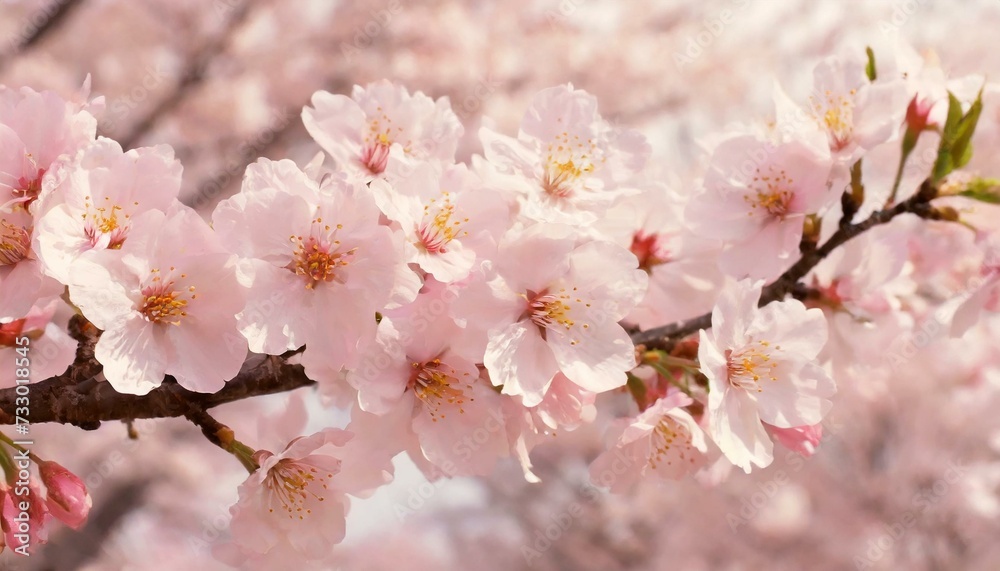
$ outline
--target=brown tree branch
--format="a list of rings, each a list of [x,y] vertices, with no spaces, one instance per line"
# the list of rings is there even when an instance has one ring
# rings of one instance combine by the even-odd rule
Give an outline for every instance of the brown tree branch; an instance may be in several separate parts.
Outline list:
[[[170,417],[186,417],[194,410],[205,410],[242,399],[294,390],[315,383],[305,375],[302,366],[289,364],[284,357],[270,356],[258,362],[248,361],[241,372],[217,393],[197,393],[184,389],[169,375],[161,386],[142,396],[117,393],[108,382],[100,382],[93,378],[69,385],[67,379],[79,365],[73,365],[65,374],[30,385],[30,415],[28,419],[31,423],[56,422],[75,425],[88,430],[98,428],[101,422]],[[16,420],[11,414],[14,409],[16,394],[13,388],[0,391],[0,424],[13,424]]]

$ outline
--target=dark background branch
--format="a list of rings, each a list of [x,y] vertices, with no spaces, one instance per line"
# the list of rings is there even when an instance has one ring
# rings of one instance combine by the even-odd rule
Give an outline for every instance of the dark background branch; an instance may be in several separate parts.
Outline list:
[[[54,7],[51,2],[45,3],[33,13],[22,23],[22,27],[27,27],[28,33],[13,41],[11,53],[5,53],[3,58],[0,58],[0,69],[17,54],[29,49],[55,30],[79,7],[83,4],[82,0],[57,0]],[[38,14],[42,14],[49,9],[53,10],[37,23],[32,22]]]

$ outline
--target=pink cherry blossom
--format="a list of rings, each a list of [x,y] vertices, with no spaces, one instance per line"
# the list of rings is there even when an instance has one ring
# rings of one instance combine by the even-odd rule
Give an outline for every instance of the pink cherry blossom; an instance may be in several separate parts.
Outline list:
[[[570,84],[544,90],[535,96],[523,118],[517,138],[506,136],[484,127],[480,132],[485,158],[501,176],[490,183],[501,185],[519,200],[522,215],[529,220],[545,222],[590,224],[620,197],[636,191],[625,184],[643,168],[651,150],[644,137],[636,131],[621,131],[614,128],[598,114],[596,98]]]
[[[866,233],[849,242],[826,257],[812,272],[813,284],[820,292],[823,300],[846,310],[858,317],[868,317],[898,308],[901,303],[900,298],[912,292],[914,283],[904,272],[909,252],[908,248],[909,232],[906,227],[896,224],[888,224]]]
[[[509,206],[499,193],[488,191],[478,177],[462,165],[450,166],[440,173],[430,165],[425,163],[414,169],[413,173],[392,183],[382,180],[371,182],[371,190],[378,206],[389,219],[399,224],[407,239],[408,261],[413,262],[440,281],[451,282],[466,278],[477,259],[492,255],[500,236],[509,224]]]
[[[16,363],[25,351],[19,353],[17,339],[25,335],[29,340],[30,365],[28,369],[30,382],[38,381],[62,374],[74,361],[76,356],[77,342],[65,332],[65,326],[69,318],[62,316],[56,318],[56,312],[63,309],[68,312],[65,303],[58,299],[51,299],[34,305],[24,318],[0,324],[0,388],[14,387],[16,383]]]
[[[0,210],[0,322],[23,318],[38,301],[59,294],[63,288],[58,282],[44,274],[44,267],[32,246],[32,236],[34,232],[33,218],[23,208],[10,211]]]
[[[166,214],[153,210],[135,217],[129,238],[119,251],[96,251],[75,263],[69,279],[70,297],[88,319],[104,332],[95,346],[95,357],[103,365],[104,375],[117,391],[133,394],[145,394],[159,385],[167,374],[174,376],[179,384],[192,391],[216,392],[238,372],[246,356],[247,344],[237,330],[236,314],[243,310],[245,298],[236,276],[235,256],[224,251],[210,227],[193,211],[178,204]]]
[[[905,83],[901,80],[881,77],[872,82],[866,75],[866,60],[858,54],[847,57],[828,57],[815,67],[813,88],[804,112],[784,97],[777,97],[777,121],[779,125],[801,122],[803,117],[809,117],[826,136],[831,153],[841,162],[850,165],[866,152],[896,136],[902,119],[906,95]]]
[[[357,361],[358,352],[375,339],[375,313],[388,307],[413,300],[420,286],[419,277],[406,265],[402,233],[379,224],[379,212],[367,188],[330,176],[321,188],[290,161],[274,162],[262,159],[248,168],[242,192],[219,204],[213,215],[214,227],[223,243],[242,258],[239,275],[249,290],[246,310],[240,315],[240,327],[253,351],[276,355],[305,344],[317,348],[302,358],[314,377],[332,375]]]
[[[181,164],[174,159],[173,150],[165,145],[123,151],[116,141],[101,137],[65,168],[63,178],[57,186],[44,194],[40,202],[36,234],[37,249],[48,274],[65,283],[74,261],[86,252],[94,250],[119,249],[129,236],[134,217],[149,210],[166,211],[177,198],[181,180]]]
[[[822,212],[836,200],[842,189],[828,183],[831,167],[829,156],[820,154],[802,141],[793,141],[774,145],[751,136],[739,136],[724,141],[715,150],[702,192],[691,199],[685,216],[690,228],[701,237],[723,240],[730,244],[720,259],[720,266],[725,273],[736,278],[771,279],[776,277],[797,259],[806,215]]]
[[[29,208],[47,184],[53,182],[60,163],[72,158],[79,149],[95,139],[97,121],[91,112],[102,108],[102,97],[88,104],[65,100],[56,93],[49,91],[37,92],[27,87],[17,90],[0,85],[0,210],[9,210],[16,207]],[[89,76],[78,99],[85,100],[89,93]]]
[[[833,379],[814,361],[826,342],[827,328],[821,309],[808,309],[798,300],[785,300],[756,309],[761,287],[744,280],[729,285],[723,292],[712,314],[712,332],[701,331],[698,358],[709,383],[708,421],[709,434],[729,460],[749,473],[753,463],[763,468],[771,463],[773,445],[764,428],[764,422],[780,428],[788,428],[818,424],[832,405],[827,399],[835,393]]]
[[[555,374],[561,371],[574,383],[592,392],[602,392],[624,385],[626,371],[635,366],[634,348],[628,336],[618,322],[630,312],[645,292],[647,275],[637,268],[636,258],[623,247],[604,241],[580,241],[578,235],[568,227],[557,225],[536,225],[522,232],[509,234],[500,245],[495,267],[461,293],[454,310],[462,323],[488,337],[484,362],[493,383],[503,387],[503,394],[522,395],[525,406],[534,406],[541,402]]]
[[[424,161],[451,163],[454,159],[457,143],[463,132],[463,128],[451,108],[448,98],[432,99],[419,91],[411,95],[406,88],[384,80],[364,86],[355,86],[350,97],[323,91],[315,92],[310,105],[304,108],[302,114],[303,121],[309,133],[337,163],[339,167],[358,180],[365,181],[390,175],[400,169],[404,174],[416,163]]]
[[[640,193],[623,198],[594,226],[604,235],[630,250],[638,259],[640,268],[649,273],[649,288],[644,298],[628,316],[627,321],[646,328],[690,318],[711,310],[717,289],[721,286],[723,277],[718,268],[718,258],[721,251],[721,243],[697,235],[689,230],[683,222],[683,214],[686,201],[676,192],[662,184],[648,184]]]
[[[415,302],[402,308],[388,311],[381,321],[376,342],[366,354],[358,368],[348,374],[347,378],[358,390],[361,409],[383,415],[398,405],[412,421],[411,429],[426,460],[451,475],[489,474],[497,458],[506,456],[508,451],[500,407],[501,397],[481,375],[475,361],[482,352],[482,347],[471,349],[461,342],[463,331],[446,313],[432,311],[454,296],[439,283],[431,283]],[[472,435],[477,436],[474,442],[467,439]]]
[[[345,533],[345,518],[350,502],[346,494],[363,493],[371,482],[359,487],[354,482],[342,480],[341,475],[348,462],[365,460],[345,453],[345,448],[354,435],[344,430],[328,428],[313,435],[292,440],[282,452],[276,454],[266,450],[259,450],[253,457],[260,467],[239,487],[239,500],[230,510],[233,516],[231,527],[233,544],[216,552],[225,562],[245,568],[267,568],[266,563],[289,565],[299,561],[314,562],[329,558],[334,545],[342,541]]]
[[[702,467],[705,463],[706,442],[703,431],[689,413],[683,408],[694,401],[678,391],[671,395],[658,400],[633,419],[620,419],[610,431],[611,446],[593,461],[590,467],[591,480],[594,484],[608,487],[614,492],[622,492],[635,485],[639,480],[654,475],[661,479],[676,480]]]

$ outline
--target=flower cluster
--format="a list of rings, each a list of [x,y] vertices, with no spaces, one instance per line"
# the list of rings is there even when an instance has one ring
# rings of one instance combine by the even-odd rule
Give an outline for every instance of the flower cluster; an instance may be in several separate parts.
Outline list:
[[[874,61],[843,56],[817,66],[812,96],[797,102],[778,88],[773,121],[740,126],[706,143],[711,157],[701,186],[693,191],[665,186],[646,168],[652,148],[638,132],[619,128],[600,115],[595,97],[568,85],[545,89],[532,99],[514,137],[483,127],[478,134],[483,151],[464,164],[454,157],[464,129],[446,98],[434,99],[385,81],[354,89],[350,96],[318,92],[301,114],[306,129],[323,150],[309,165],[262,158],[247,167],[240,191],[218,204],[207,220],[178,199],[182,169],[169,146],[129,149],[94,133],[101,100],[63,100],[48,92],[0,90],[0,352],[6,356],[15,335],[28,334],[55,347],[32,380],[61,375],[76,355],[55,315],[76,312],[101,332],[92,351],[104,380],[120,393],[145,396],[169,379],[191,392],[218,393],[254,355],[282,356],[316,382],[323,405],[351,408],[351,424],[291,440],[281,453],[252,449],[220,431],[215,438],[251,471],[232,510],[232,539],[215,551],[220,559],[245,568],[325,561],[343,536],[350,495],[364,497],[391,478],[393,456],[404,451],[428,478],[487,474],[505,457],[516,461],[532,481],[530,451],[552,435],[594,420],[597,398],[633,397],[633,415],[613,422],[605,451],[591,464],[592,481],[620,492],[646,477],[668,479],[771,464],[774,441],[807,455],[815,452],[836,389],[832,375],[843,356],[844,328],[884,318],[898,307],[905,261],[921,220],[887,226],[879,239],[860,237],[833,253],[816,254],[818,243],[852,230],[855,217],[880,208],[864,196],[862,160],[875,150],[902,143],[902,164],[923,131],[941,130],[955,169],[966,154],[959,146],[978,102],[953,100],[944,119],[934,112],[942,91],[914,81],[915,72],[874,73]],[[979,311],[996,308],[996,239],[985,231],[967,245],[982,252],[982,281],[957,304],[956,335],[971,327]],[[78,526],[90,505],[43,465],[53,515]],[[709,313],[712,327],[636,346],[631,334]],[[790,299],[782,279],[797,281],[826,256]],[[944,190],[945,167],[935,166],[928,188]],[[819,258],[797,275],[793,266],[810,254]],[[883,205],[895,202],[898,180]]]

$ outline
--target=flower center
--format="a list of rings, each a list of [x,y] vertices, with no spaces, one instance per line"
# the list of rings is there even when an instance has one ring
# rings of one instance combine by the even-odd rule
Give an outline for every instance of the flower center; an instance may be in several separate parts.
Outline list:
[[[438,418],[445,418],[445,413],[440,412],[441,406],[457,406],[460,414],[464,412],[463,406],[467,399],[463,390],[462,383],[456,376],[457,372],[451,367],[443,363],[438,358],[422,363],[416,362],[412,363],[413,372],[409,381],[409,386],[428,409],[433,421],[437,422]],[[471,397],[467,397],[470,402],[475,400]],[[463,373],[463,377],[468,377],[468,373]]]
[[[117,204],[111,204],[110,197],[105,197],[106,205],[99,207],[92,206],[89,195],[86,199],[86,208],[84,232],[89,241],[92,248],[119,249],[125,241],[130,228],[129,222],[131,215],[124,212],[123,207]],[[139,202],[134,202],[133,206],[138,206]]]
[[[306,238],[299,236],[291,236],[290,240],[297,245],[292,260],[286,267],[305,279],[307,289],[314,289],[318,283],[334,281],[344,283],[337,270],[348,265],[356,252],[356,248],[340,252],[341,241],[334,238],[336,231],[330,237],[313,235]],[[318,218],[312,222],[316,225],[322,225],[322,219]],[[324,232],[329,232],[332,228],[328,225],[322,226]],[[341,230],[343,225],[337,225],[336,230]]]
[[[632,243],[630,249],[632,253],[636,256],[639,262],[639,268],[649,273],[653,267],[666,263],[670,261],[670,253],[665,244],[666,237],[662,234],[654,233],[646,234],[644,231],[640,230],[633,235]]]
[[[669,467],[677,457],[681,461],[695,462],[695,456],[691,442],[691,434],[687,427],[669,416],[663,416],[655,427],[652,433],[650,451],[648,458],[649,466],[655,470],[664,460]]]
[[[390,149],[394,141],[392,121],[380,105],[377,109],[378,116],[372,119],[369,123],[368,129],[364,136],[361,157],[362,164],[375,176],[385,171],[390,153]],[[401,128],[396,127],[397,135]]]
[[[140,290],[143,299],[139,311],[149,321],[155,323],[166,323],[172,325],[179,325],[182,319],[187,316],[186,308],[189,300],[181,297],[184,293],[183,288],[176,290],[174,280],[163,280],[158,269],[153,269],[151,284]],[[190,300],[196,299],[195,286],[188,286],[187,291],[190,295]],[[188,276],[182,273],[179,278],[183,279]],[[175,270],[172,266],[171,273]]]
[[[572,315],[575,303],[589,308],[591,304],[578,297],[573,297],[578,288],[574,287],[571,292],[562,287],[557,295],[546,291],[537,294],[529,291],[525,296],[528,301],[528,306],[522,318],[526,317],[541,329],[542,337],[545,338],[547,330],[551,328],[564,330],[568,332],[574,329],[577,324]],[[589,324],[582,322],[581,326],[584,330],[589,329]],[[579,341],[574,339],[569,344],[576,345]]]
[[[264,485],[270,493],[269,506],[279,505],[286,513],[289,519],[295,519],[304,520],[306,515],[312,514],[312,509],[306,506],[311,497],[320,502],[325,501],[324,491],[329,489],[328,484],[333,477],[332,473],[323,474],[314,466],[301,462],[297,462],[290,459],[281,459],[268,472]],[[269,513],[274,513],[274,507],[269,507]]]
[[[849,91],[850,97],[842,95],[834,95],[829,89],[821,97],[811,96],[810,100],[813,110],[818,120],[828,133],[832,150],[839,151],[846,147],[853,136],[853,119],[854,97],[858,91],[853,89]]]
[[[36,200],[40,193],[41,189],[41,181],[47,169],[38,169],[34,178],[30,178],[23,176],[18,179],[17,185],[12,192],[13,198],[26,209]]]
[[[751,215],[759,209],[763,210],[770,216],[782,219],[788,214],[793,194],[792,190],[794,181],[787,175],[785,170],[779,170],[776,174],[771,167],[766,175],[762,173],[757,169],[749,187],[753,194],[744,195],[744,200],[750,205],[751,211],[747,215]]]
[[[376,175],[383,173],[386,168],[390,152],[391,144],[385,135],[379,133],[377,142],[367,144],[363,147],[361,157],[362,164],[368,169],[371,174]]]
[[[592,138],[584,142],[576,135],[571,136],[566,132],[562,132],[552,143],[548,144],[543,162],[542,185],[543,190],[549,195],[556,198],[567,198],[573,195],[579,186],[581,179],[594,172],[596,167],[592,160],[597,148]]]
[[[443,197],[440,201],[431,198],[429,205],[424,206],[424,219],[418,229],[419,245],[429,253],[444,253],[448,243],[459,236],[465,236],[469,233],[461,230],[461,224],[469,222],[468,217],[461,220],[451,220],[455,213],[455,206],[451,201],[449,192],[443,192]]]
[[[732,387],[757,392],[763,392],[762,379],[768,379],[774,381],[778,380],[774,373],[778,363],[772,362],[772,351],[781,349],[780,345],[772,347],[768,341],[758,341],[738,351],[729,353],[727,369],[729,382]]]
[[[0,219],[0,266],[13,265],[27,258],[30,247],[30,235],[27,229],[21,226],[10,223],[6,220]]]

